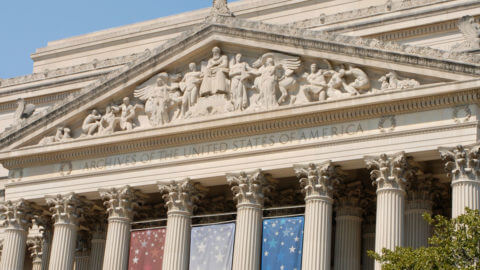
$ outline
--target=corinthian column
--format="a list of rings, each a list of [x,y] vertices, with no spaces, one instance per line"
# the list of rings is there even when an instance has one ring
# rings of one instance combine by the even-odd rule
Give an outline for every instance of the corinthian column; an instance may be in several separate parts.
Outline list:
[[[451,148],[439,148],[442,157],[446,162],[445,167],[452,182],[452,217],[454,218],[464,213],[467,207],[474,210],[480,210],[480,183],[479,179],[480,173],[480,144],[474,144],[476,145],[464,146],[459,145],[459,146]]]
[[[340,175],[336,166],[332,165],[331,160],[320,164],[298,165],[294,165],[294,169],[297,175],[300,179],[300,183],[305,194],[305,220],[303,249],[302,266],[302,270],[309,270],[313,269],[320,270],[325,270],[330,269],[331,253],[332,208],[333,201],[332,196],[333,185],[339,182]]]
[[[188,270],[189,266],[191,227],[191,218],[194,209],[194,205],[198,202],[201,196],[199,190],[200,186],[195,184],[188,178],[182,181],[173,181],[168,184],[158,183],[160,191],[164,194],[163,198],[168,209],[167,216],[167,230],[164,251],[164,256],[162,269],[177,270]]]
[[[264,201],[264,192],[267,187],[267,182],[261,170],[257,170],[250,172],[244,172],[227,174],[227,182],[231,185],[233,185],[232,190],[234,195],[234,199],[237,203],[237,214],[234,250],[232,270],[256,270],[260,269],[262,230],[262,209]]]
[[[407,200],[405,212],[405,246],[415,248],[424,247],[428,246],[428,239],[430,236],[430,226],[427,221],[423,217],[424,213],[432,214],[433,202],[433,196],[439,191],[434,185],[436,179],[432,178],[431,175],[426,175],[418,169],[411,177],[407,190]]]
[[[16,270],[23,270],[26,246],[26,240],[28,229],[31,223],[31,215],[30,213],[32,209],[30,204],[24,200],[14,201],[15,202],[9,201],[5,202],[0,205],[0,214],[4,221],[5,228],[4,233],[3,251],[1,259],[1,269]]]
[[[361,233],[362,217],[363,210],[359,207],[362,194],[362,190],[361,183],[358,185],[351,187],[344,185],[341,191],[342,193],[338,200],[338,205],[336,209],[336,219],[334,262],[334,270],[360,270],[361,260],[361,241],[362,237]]]
[[[362,238],[363,242],[362,243],[362,270],[373,270],[374,268],[374,259],[368,255],[368,251],[373,250],[375,250],[375,216],[367,216],[365,219],[364,226],[363,224]]]
[[[131,224],[133,213],[133,208],[137,206],[137,197],[134,190],[128,186],[119,188],[101,189],[99,191],[100,195],[105,202],[105,206],[107,207],[108,219],[108,226],[106,244],[103,265],[103,270],[126,270],[128,266],[129,247]]]
[[[36,236],[28,240],[28,244],[29,246],[28,250],[30,251],[32,260],[32,270],[42,270],[42,258],[43,238],[40,236]]]
[[[364,157],[368,168],[372,170],[371,175],[372,179],[377,186],[377,202],[375,252],[380,254],[383,248],[393,250],[398,246],[404,246],[404,218],[405,198],[406,194],[405,189],[406,179],[404,178],[407,166],[405,152],[390,155],[383,154],[378,157]],[[381,270],[381,264],[375,261],[375,269]]]
[[[91,251],[90,252],[89,265],[88,270],[100,270],[102,269],[104,257],[106,240],[105,229],[105,224],[106,220],[103,217],[103,215],[98,215],[103,218],[95,218],[91,220],[95,222],[92,227]]]
[[[78,220],[81,210],[82,203],[77,195],[73,193],[69,193],[69,194],[53,196],[46,196],[47,204],[52,205],[51,210],[53,214],[52,216],[54,220],[54,232],[49,265],[49,269],[73,270],[74,255],[76,246],[78,224]]]

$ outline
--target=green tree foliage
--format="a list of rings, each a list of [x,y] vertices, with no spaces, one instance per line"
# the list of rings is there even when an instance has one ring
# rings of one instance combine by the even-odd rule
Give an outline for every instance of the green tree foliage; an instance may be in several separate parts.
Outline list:
[[[433,219],[429,214],[424,214],[424,218],[433,226],[434,231],[433,235],[429,240],[430,246],[416,249],[402,247],[398,247],[393,251],[386,249],[382,251],[381,255],[369,250],[369,255],[373,257],[378,261],[382,263],[384,270],[411,270],[440,269],[438,270],[462,269],[467,270],[480,269],[480,212],[468,209],[466,209],[466,213],[453,219],[449,219],[442,216],[435,216]]]

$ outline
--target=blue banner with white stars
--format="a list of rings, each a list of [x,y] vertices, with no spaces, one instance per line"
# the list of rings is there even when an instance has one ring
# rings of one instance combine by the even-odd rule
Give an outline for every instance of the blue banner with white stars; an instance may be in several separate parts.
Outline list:
[[[304,216],[299,216],[297,217],[293,217],[264,219],[263,224],[262,259],[262,270],[300,270],[302,261],[303,234],[304,222]]]

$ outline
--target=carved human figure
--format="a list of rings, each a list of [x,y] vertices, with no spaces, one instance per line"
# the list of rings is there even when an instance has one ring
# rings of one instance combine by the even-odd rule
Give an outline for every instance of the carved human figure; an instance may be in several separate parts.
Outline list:
[[[120,112],[120,120],[119,125],[122,130],[126,130],[128,131],[133,129],[133,122],[136,115],[136,106],[130,104],[130,100],[128,96],[122,99],[123,103],[119,106],[113,106],[112,108],[115,113]]]
[[[111,105],[107,105],[105,113],[101,118],[98,133],[101,135],[106,135],[111,134],[113,133],[120,122],[120,118],[116,116],[113,110]]]
[[[243,110],[248,107],[247,82],[256,72],[248,63],[242,61],[242,55],[237,53],[234,60],[234,64],[230,68],[229,74],[231,79],[231,96],[235,111],[236,110]]]
[[[85,135],[89,135],[90,136],[94,134],[99,129],[100,125],[100,120],[102,117],[98,112],[96,109],[93,109],[89,115],[84,119],[82,126],[82,130]]]
[[[396,72],[392,71],[390,71],[390,72],[380,78],[378,81],[382,83],[381,88],[382,90],[395,89],[405,89],[412,88],[420,86],[419,82],[413,79],[401,79]]]
[[[349,75],[355,77],[354,81],[349,84],[344,86],[344,89],[349,93],[353,95],[359,94],[363,93],[371,89],[370,81],[367,74],[362,70],[361,69],[350,64],[349,63],[348,68],[345,72],[345,75]]]
[[[229,85],[227,75],[229,71],[228,66],[228,58],[226,55],[222,55],[219,47],[215,47],[212,49],[213,57],[208,61],[207,65],[203,71],[204,75],[203,81],[201,85],[200,91],[200,95],[203,96],[213,95],[218,93],[220,94],[224,94],[228,93]]]
[[[60,140],[62,142],[68,141],[73,139],[71,135],[71,129],[67,127],[63,127],[62,130],[62,136]]]
[[[302,90],[307,98],[311,101],[324,101],[326,98],[326,94],[327,84],[324,73],[325,75],[326,70],[320,69],[318,68],[317,64],[313,63],[310,68],[310,74],[306,74],[306,78],[307,84],[302,87]]]
[[[277,69],[281,66],[274,64],[274,58],[270,57],[266,59],[264,66],[263,66],[258,70],[261,74],[259,78],[259,85],[258,85],[260,92],[259,100],[266,109],[279,106],[276,97],[276,92],[278,85]]]
[[[346,85],[345,79],[344,78],[345,74],[345,70],[343,66],[344,65],[341,65],[334,68],[336,69],[327,71],[325,74],[331,77],[327,85],[327,89],[326,93],[327,95],[327,99],[338,98],[346,96],[344,92],[342,90],[343,86]]]
[[[189,63],[189,71],[184,76],[180,84],[180,89],[182,90],[183,94],[181,112],[181,114],[184,118],[189,108],[197,103],[200,83],[202,82],[202,73],[198,71],[195,63]]]

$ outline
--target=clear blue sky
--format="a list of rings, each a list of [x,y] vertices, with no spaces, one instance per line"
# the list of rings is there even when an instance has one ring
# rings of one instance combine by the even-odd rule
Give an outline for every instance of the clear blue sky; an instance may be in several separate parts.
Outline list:
[[[0,19],[0,32],[2,36],[0,40],[0,78],[8,78],[32,73],[33,63],[29,56],[38,48],[46,46],[47,42],[109,28],[134,23],[183,12],[211,6],[212,0],[90,0],[12,0],[8,1],[2,1]]]

